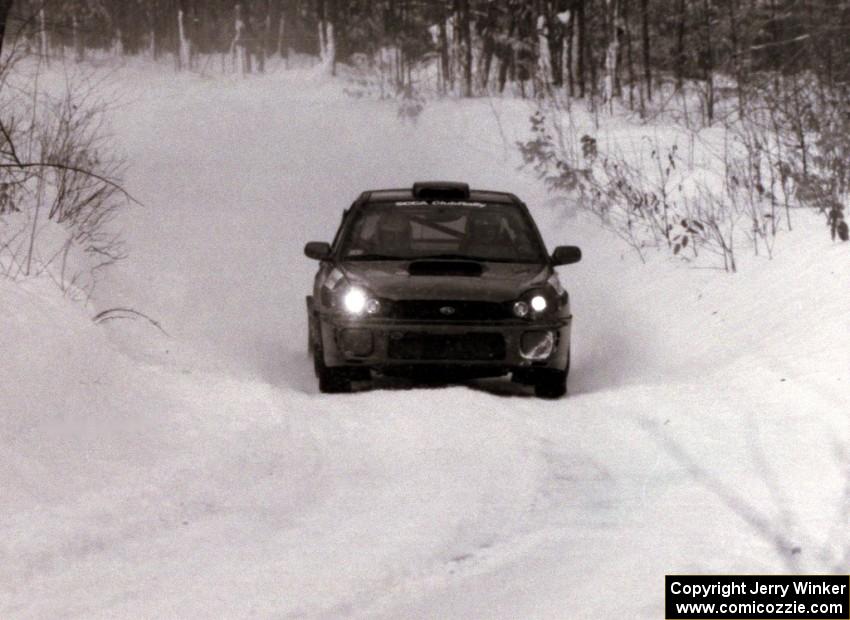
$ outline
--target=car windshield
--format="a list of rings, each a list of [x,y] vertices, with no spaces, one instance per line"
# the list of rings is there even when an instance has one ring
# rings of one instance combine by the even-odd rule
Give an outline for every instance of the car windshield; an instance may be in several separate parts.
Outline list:
[[[544,253],[532,224],[526,214],[519,207],[510,204],[465,202],[451,203],[399,202],[367,204],[359,209],[356,218],[341,241],[341,255],[344,260],[407,260],[429,258],[463,259],[502,262],[542,262]]]

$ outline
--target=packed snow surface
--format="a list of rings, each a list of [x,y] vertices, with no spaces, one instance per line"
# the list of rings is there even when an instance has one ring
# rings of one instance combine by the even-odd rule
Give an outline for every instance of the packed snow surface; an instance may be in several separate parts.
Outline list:
[[[741,273],[730,275],[652,256],[644,265],[616,239],[548,197],[509,147],[526,129],[528,105],[514,100],[429,103],[416,124],[398,119],[395,104],[346,98],[340,85],[308,70],[281,71],[257,80],[207,79],[138,66],[110,72],[100,85],[122,95],[110,113],[111,130],[129,162],[127,187],[143,204],[127,211],[122,224],[130,256],[101,283],[91,306],[70,303],[45,282],[0,283],[0,618],[109,617],[662,618],[664,573],[848,572],[848,515],[850,511],[850,328],[850,263],[846,245],[831,244],[820,222],[798,214],[796,230],[780,239],[775,259],[741,259]],[[301,254],[306,240],[330,240],[347,205],[364,189],[406,186],[425,179],[463,180],[476,187],[513,191],[528,201],[549,245],[580,244],[584,262],[559,269],[575,311],[570,397],[545,402],[502,380],[434,389],[390,383],[349,395],[319,395],[307,354],[304,300],[317,265]],[[166,335],[144,320],[91,323],[91,315],[111,306],[129,306],[159,321]]]

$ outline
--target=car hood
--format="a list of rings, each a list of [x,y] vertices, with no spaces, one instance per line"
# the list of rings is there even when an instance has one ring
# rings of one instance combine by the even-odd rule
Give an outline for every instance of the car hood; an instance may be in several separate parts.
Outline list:
[[[496,263],[481,262],[482,270],[481,275],[411,275],[409,271],[410,261],[347,261],[340,264],[341,269],[350,282],[363,286],[376,296],[393,300],[444,300],[481,301],[508,301],[516,298],[530,288],[544,284],[548,275],[548,267],[538,264]]]

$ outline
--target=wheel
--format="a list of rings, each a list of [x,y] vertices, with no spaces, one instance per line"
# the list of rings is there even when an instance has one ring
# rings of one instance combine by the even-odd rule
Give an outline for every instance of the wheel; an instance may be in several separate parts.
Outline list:
[[[535,394],[537,397],[553,399],[561,397],[567,393],[567,371],[562,371],[555,369],[546,369],[539,372],[534,383]]]
[[[350,376],[346,369],[327,367],[324,362],[324,356],[321,348],[314,349],[314,367],[315,373],[318,379],[320,393],[343,393],[350,392],[352,388]]]
[[[564,396],[567,392],[567,382],[570,366],[570,352],[568,351],[566,368],[562,371],[557,369],[541,369],[537,371],[534,382],[535,396],[542,398],[555,399]]]
[[[314,367],[314,371],[319,383],[319,389],[321,393],[341,393],[350,392],[352,387],[350,376],[346,369],[328,367],[325,365],[320,332],[317,340],[311,340],[311,348],[313,355]]]

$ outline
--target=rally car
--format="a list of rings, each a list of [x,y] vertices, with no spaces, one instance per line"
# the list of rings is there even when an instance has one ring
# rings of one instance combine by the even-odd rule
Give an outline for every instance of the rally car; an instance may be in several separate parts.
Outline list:
[[[409,374],[415,378],[437,370],[449,371],[451,377],[477,377],[511,375],[512,381],[532,385],[538,397],[558,398],[566,393],[570,361],[571,310],[569,297],[554,268],[581,260],[580,248],[560,245],[550,255],[525,204],[512,193],[469,189],[467,183],[421,182],[411,188],[365,191],[346,211],[332,243],[307,242],[305,255],[320,262],[311,295],[306,297],[309,329],[308,342],[321,392],[346,392],[352,389],[352,382],[370,380],[374,374]]]

